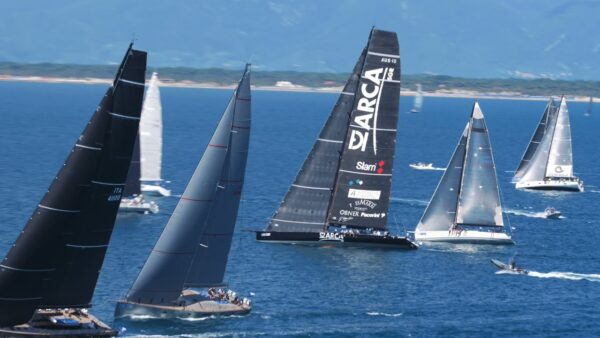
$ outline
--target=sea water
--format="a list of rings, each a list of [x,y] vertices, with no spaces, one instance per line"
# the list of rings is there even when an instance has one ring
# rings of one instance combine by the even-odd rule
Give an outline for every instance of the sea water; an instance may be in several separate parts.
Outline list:
[[[177,197],[155,199],[162,209],[158,215],[119,215],[93,301],[92,313],[129,336],[241,337],[269,336],[362,337],[571,336],[600,336],[600,224],[598,220],[600,195],[598,116],[583,117],[588,103],[569,103],[572,129],[575,172],[585,181],[585,193],[541,193],[515,190],[510,180],[545,107],[546,101],[483,99],[479,100],[489,129],[504,207],[510,210],[507,225],[512,231],[516,246],[454,245],[424,246],[413,252],[365,249],[321,248],[257,243],[248,229],[262,229],[284,196],[336,100],[336,94],[253,91],[251,145],[242,200],[226,276],[229,286],[243,296],[253,293],[253,311],[249,316],[168,321],[142,319],[112,322],[115,302],[128,291],[177,202]],[[107,86],[0,82],[0,256],[4,256],[37,205],[103,95]],[[437,167],[445,167],[469,117],[474,99],[426,97],[421,114],[408,114],[413,98],[402,98],[394,172],[390,224],[394,232],[414,229],[443,172],[411,170],[409,163],[431,162]],[[228,90],[162,88],[164,123],[163,177],[174,195],[181,195],[232,93]],[[524,275],[497,274],[489,259],[507,260],[513,257],[532,274]],[[548,220],[536,216],[550,205],[563,213],[564,219]]]

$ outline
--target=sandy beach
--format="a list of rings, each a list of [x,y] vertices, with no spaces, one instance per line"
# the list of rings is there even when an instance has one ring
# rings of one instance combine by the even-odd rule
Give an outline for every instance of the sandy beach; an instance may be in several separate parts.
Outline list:
[[[527,95],[516,92],[482,92],[452,89],[445,89],[436,91],[422,92],[423,96],[428,97],[439,97],[462,98],[485,99],[526,100],[546,101],[549,98],[545,96],[535,96]],[[47,83],[64,83],[88,85],[106,84],[110,84],[113,80],[101,78],[75,78],[53,77],[31,76],[22,76],[0,75],[0,81],[28,82]],[[276,85],[270,86],[252,86],[252,90],[265,91],[300,92],[317,93],[338,93],[342,91],[342,86],[330,87],[308,87],[294,84],[288,81],[280,81]],[[212,89],[222,89],[230,90],[235,88],[236,84],[234,83],[227,85],[211,82],[195,82],[186,80],[180,81],[176,81],[166,78],[160,81],[162,87],[185,88]],[[590,97],[584,96],[567,96],[568,101],[588,102]],[[401,90],[401,96],[412,96],[416,95],[416,91],[406,90]],[[593,100],[599,100],[595,96]]]

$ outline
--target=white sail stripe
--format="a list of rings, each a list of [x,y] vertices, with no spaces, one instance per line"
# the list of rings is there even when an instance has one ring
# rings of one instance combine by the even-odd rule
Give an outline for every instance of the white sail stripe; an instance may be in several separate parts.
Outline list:
[[[273,218],[272,221],[277,221],[290,223],[303,224],[313,224],[324,225],[327,223],[321,222],[311,222],[295,221],[279,219]]]
[[[67,247],[78,248],[84,249],[91,248],[105,248],[109,246],[107,245],[80,245],[70,244],[66,244]]]
[[[124,115],[119,114],[112,112],[109,113],[109,114],[116,117],[125,119],[136,120],[140,120],[140,117],[136,117]]]
[[[334,143],[341,143],[339,144],[343,143],[343,141],[337,140],[325,139],[321,138],[317,138],[318,141],[320,141]]]
[[[49,207],[41,204],[38,204],[38,208],[39,207],[43,209],[54,211],[70,213],[78,213],[81,211],[79,210],[75,210],[61,209]]]
[[[121,82],[135,85],[145,87],[145,84],[140,82],[133,81],[120,78],[119,81]]]
[[[372,173],[368,173],[352,171],[348,170],[341,169],[338,171],[343,172],[345,172],[355,174],[365,175],[376,176],[392,176],[392,174],[384,174]]]
[[[123,186],[126,184],[124,183],[118,183],[104,182],[92,180],[91,183],[99,184],[99,185],[116,186]]]
[[[369,130],[386,131],[392,132],[396,132],[397,130],[398,129],[393,129],[375,128],[370,128]],[[358,128],[363,129],[365,128],[362,127],[354,124],[350,124],[350,127]]]
[[[331,191],[332,189],[324,187],[318,187],[306,186],[302,185],[292,184],[292,186],[306,189],[321,190]]]
[[[389,54],[373,52],[370,51],[366,54],[372,55],[386,57],[395,58],[399,59],[400,57],[400,55]]]
[[[2,264],[0,267],[3,268],[16,271],[27,272],[49,272],[57,270],[55,269],[23,269],[11,267],[6,265]]]
[[[346,92],[342,91],[341,94],[344,95],[354,96],[356,94],[351,92]]]
[[[102,150],[102,148],[96,147],[87,146],[79,144],[75,144],[76,147],[92,150]]]

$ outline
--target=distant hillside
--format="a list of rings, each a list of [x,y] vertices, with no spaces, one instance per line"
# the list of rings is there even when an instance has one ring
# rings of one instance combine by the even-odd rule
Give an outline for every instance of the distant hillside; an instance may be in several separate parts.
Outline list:
[[[428,92],[445,91],[469,91],[485,93],[503,93],[507,94],[541,96],[555,95],[600,96],[600,81],[574,81],[543,79],[474,79],[435,75],[402,75],[402,90],[415,90],[417,82],[423,85],[423,90]],[[78,65],[43,63],[37,64],[22,64],[6,62],[0,62],[0,75],[29,77],[34,76],[56,78],[91,78],[112,79],[115,71],[115,65]],[[328,73],[281,71],[253,71],[253,84],[260,86],[274,86],[277,82],[286,81],[296,85],[314,88],[343,86],[348,75],[343,73]],[[208,69],[202,69],[182,67],[169,67],[165,68],[150,68],[149,71],[156,71],[163,82],[180,82],[209,83],[217,85],[231,85],[238,81],[242,70],[233,70],[212,68]]]

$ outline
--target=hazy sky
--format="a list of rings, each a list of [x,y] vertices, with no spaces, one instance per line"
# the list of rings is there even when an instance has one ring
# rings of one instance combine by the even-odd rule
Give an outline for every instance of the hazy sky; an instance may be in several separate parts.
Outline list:
[[[255,69],[348,72],[365,43],[371,26],[399,32],[403,73],[426,73],[473,77],[543,77],[600,80],[600,0],[281,0],[35,0],[0,0],[0,61],[106,64],[119,61],[128,42],[135,36],[136,47],[149,51],[149,66],[179,66],[240,68],[248,59],[255,65]]]

